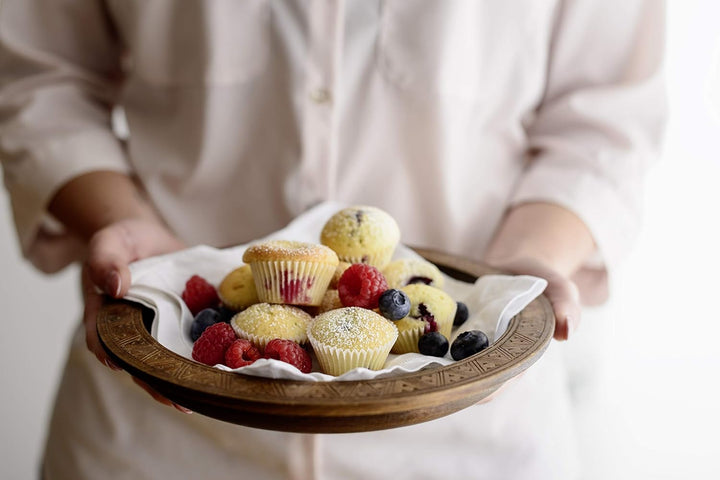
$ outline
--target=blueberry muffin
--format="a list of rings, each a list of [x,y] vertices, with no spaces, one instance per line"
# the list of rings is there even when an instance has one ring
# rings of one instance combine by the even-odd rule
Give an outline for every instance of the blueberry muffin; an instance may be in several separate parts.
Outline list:
[[[437,266],[423,259],[415,259],[408,258],[391,261],[382,271],[390,288],[401,288],[407,285],[417,283],[421,283],[442,289],[444,285],[444,278]]]
[[[400,230],[395,220],[387,213],[379,208],[368,206],[354,206],[342,210],[333,215],[325,224],[321,233],[321,243],[329,247],[335,251],[341,261],[349,263],[367,263],[381,270],[388,264],[400,239]]]
[[[408,316],[394,323],[399,331],[398,338],[391,351],[398,354],[414,352],[419,352],[418,343],[420,336],[429,331],[438,331],[447,338],[450,339],[457,303],[447,293],[437,288],[423,284],[410,284],[401,289],[409,296],[411,303],[411,308]]]

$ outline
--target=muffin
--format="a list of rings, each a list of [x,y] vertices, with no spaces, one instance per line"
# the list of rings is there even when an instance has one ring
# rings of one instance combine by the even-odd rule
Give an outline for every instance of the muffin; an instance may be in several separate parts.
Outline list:
[[[321,303],[318,307],[318,314],[344,307],[340,299],[338,289],[328,289],[325,294]]]
[[[382,271],[388,284],[388,288],[393,288],[398,289],[410,284],[421,283],[442,289],[444,285],[444,278],[437,266],[423,259],[417,259],[408,258],[391,261]]]
[[[338,258],[334,251],[326,246],[303,242],[276,240],[250,246],[245,252],[242,260],[250,265],[258,297],[261,302],[313,306],[319,305],[338,265]]]
[[[374,370],[381,369],[386,361],[388,354],[398,335],[397,329],[393,323],[371,310],[355,307],[346,307],[329,311],[318,316],[312,321],[307,330],[307,335],[323,372],[328,374],[337,376],[358,367],[363,367]]]
[[[250,266],[246,264],[233,270],[224,277],[218,288],[218,294],[223,305],[234,311],[238,311],[248,307],[259,302],[259,300]]]
[[[248,340],[262,350],[269,341],[277,338],[291,340],[301,344],[307,343],[307,328],[312,319],[308,313],[297,307],[286,305],[263,303],[258,303],[233,316],[230,323],[238,336]]]
[[[414,352],[419,352],[418,345],[419,338],[425,333],[426,325],[431,329],[434,322],[438,331],[447,338],[450,339],[457,303],[447,293],[435,287],[419,283],[405,286],[401,289],[407,294],[411,302],[411,308],[408,316],[394,323],[399,331],[398,338],[391,352],[398,354]]]
[[[325,224],[321,233],[321,243],[329,247],[335,251],[341,261],[349,263],[366,263],[381,269],[388,264],[400,239],[400,230],[394,219],[384,211],[375,207],[367,206],[354,206],[340,211],[333,215]]]
[[[332,278],[330,282],[329,287],[330,288],[336,289],[340,278],[346,269],[350,267],[351,264],[343,261],[340,261]]]

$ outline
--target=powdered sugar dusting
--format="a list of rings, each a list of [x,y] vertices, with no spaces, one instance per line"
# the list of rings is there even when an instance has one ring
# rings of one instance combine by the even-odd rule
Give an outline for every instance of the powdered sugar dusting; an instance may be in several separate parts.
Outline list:
[[[333,250],[326,246],[312,243],[286,240],[274,240],[267,242],[256,244],[248,248],[243,256],[243,261],[250,263],[251,262],[261,260],[275,260],[279,259],[292,260],[304,260],[327,261],[337,266],[338,261],[337,256]]]
[[[386,344],[397,335],[397,328],[388,320],[373,311],[358,307],[348,307],[330,311],[320,315],[314,319],[310,327],[310,335],[320,342],[335,347],[359,350],[368,349],[373,349]]]
[[[261,337],[282,338],[289,338],[304,337],[308,325],[312,318],[308,313],[298,308],[286,305],[278,305],[262,303],[252,306],[234,316],[231,323],[236,332],[242,336],[241,332],[247,332]]]

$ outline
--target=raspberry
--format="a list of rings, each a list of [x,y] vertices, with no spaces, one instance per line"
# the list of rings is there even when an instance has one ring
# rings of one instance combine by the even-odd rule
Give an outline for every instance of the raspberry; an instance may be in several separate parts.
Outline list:
[[[280,360],[296,367],[303,373],[311,373],[312,361],[309,353],[294,341],[283,339],[273,339],[266,345],[264,353],[264,358]]]
[[[208,282],[203,278],[197,275],[193,275],[186,283],[185,288],[181,296],[191,312],[195,316],[202,310],[206,308],[217,308],[220,301],[215,287]]]
[[[343,306],[348,307],[355,306],[370,309],[378,308],[378,302],[379,298],[384,291],[388,289],[386,280],[383,274],[375,267],[365,264],[353,264],[345,270],[338,282],[338,293]]]
[[[202,334],[194,344],[192,352],[192,358],[197,361],[209,365],[214,365],[223,363],[225,359],[225,353],[237,337],[233,329],[229,324],[223,323],[217,323],[206,328]]]
[[[231,368],[238,368],[252,364],[253,362],[261,357],[259,350],[249,341],[245,339],[237,339],[230,345],[225,354],[225,365]]]

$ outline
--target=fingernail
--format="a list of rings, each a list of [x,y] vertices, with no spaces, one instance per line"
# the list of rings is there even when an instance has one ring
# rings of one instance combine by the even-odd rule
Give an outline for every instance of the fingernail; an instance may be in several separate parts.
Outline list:
[[[120,276],[118,272],[112,271],[108,276],[106,280],[106,292],[116,297],[120,296],[122,281]]]
[[[112,360],[106,358],[104,361],[104,364],[109,368],[115,371],[117,371],[121,370],[121,368],[115,364]]]
[[[192,414],[193,412],[193,411],[174,403],[173,402],[173,406],[178,410],[183,413],[188,414]]]

